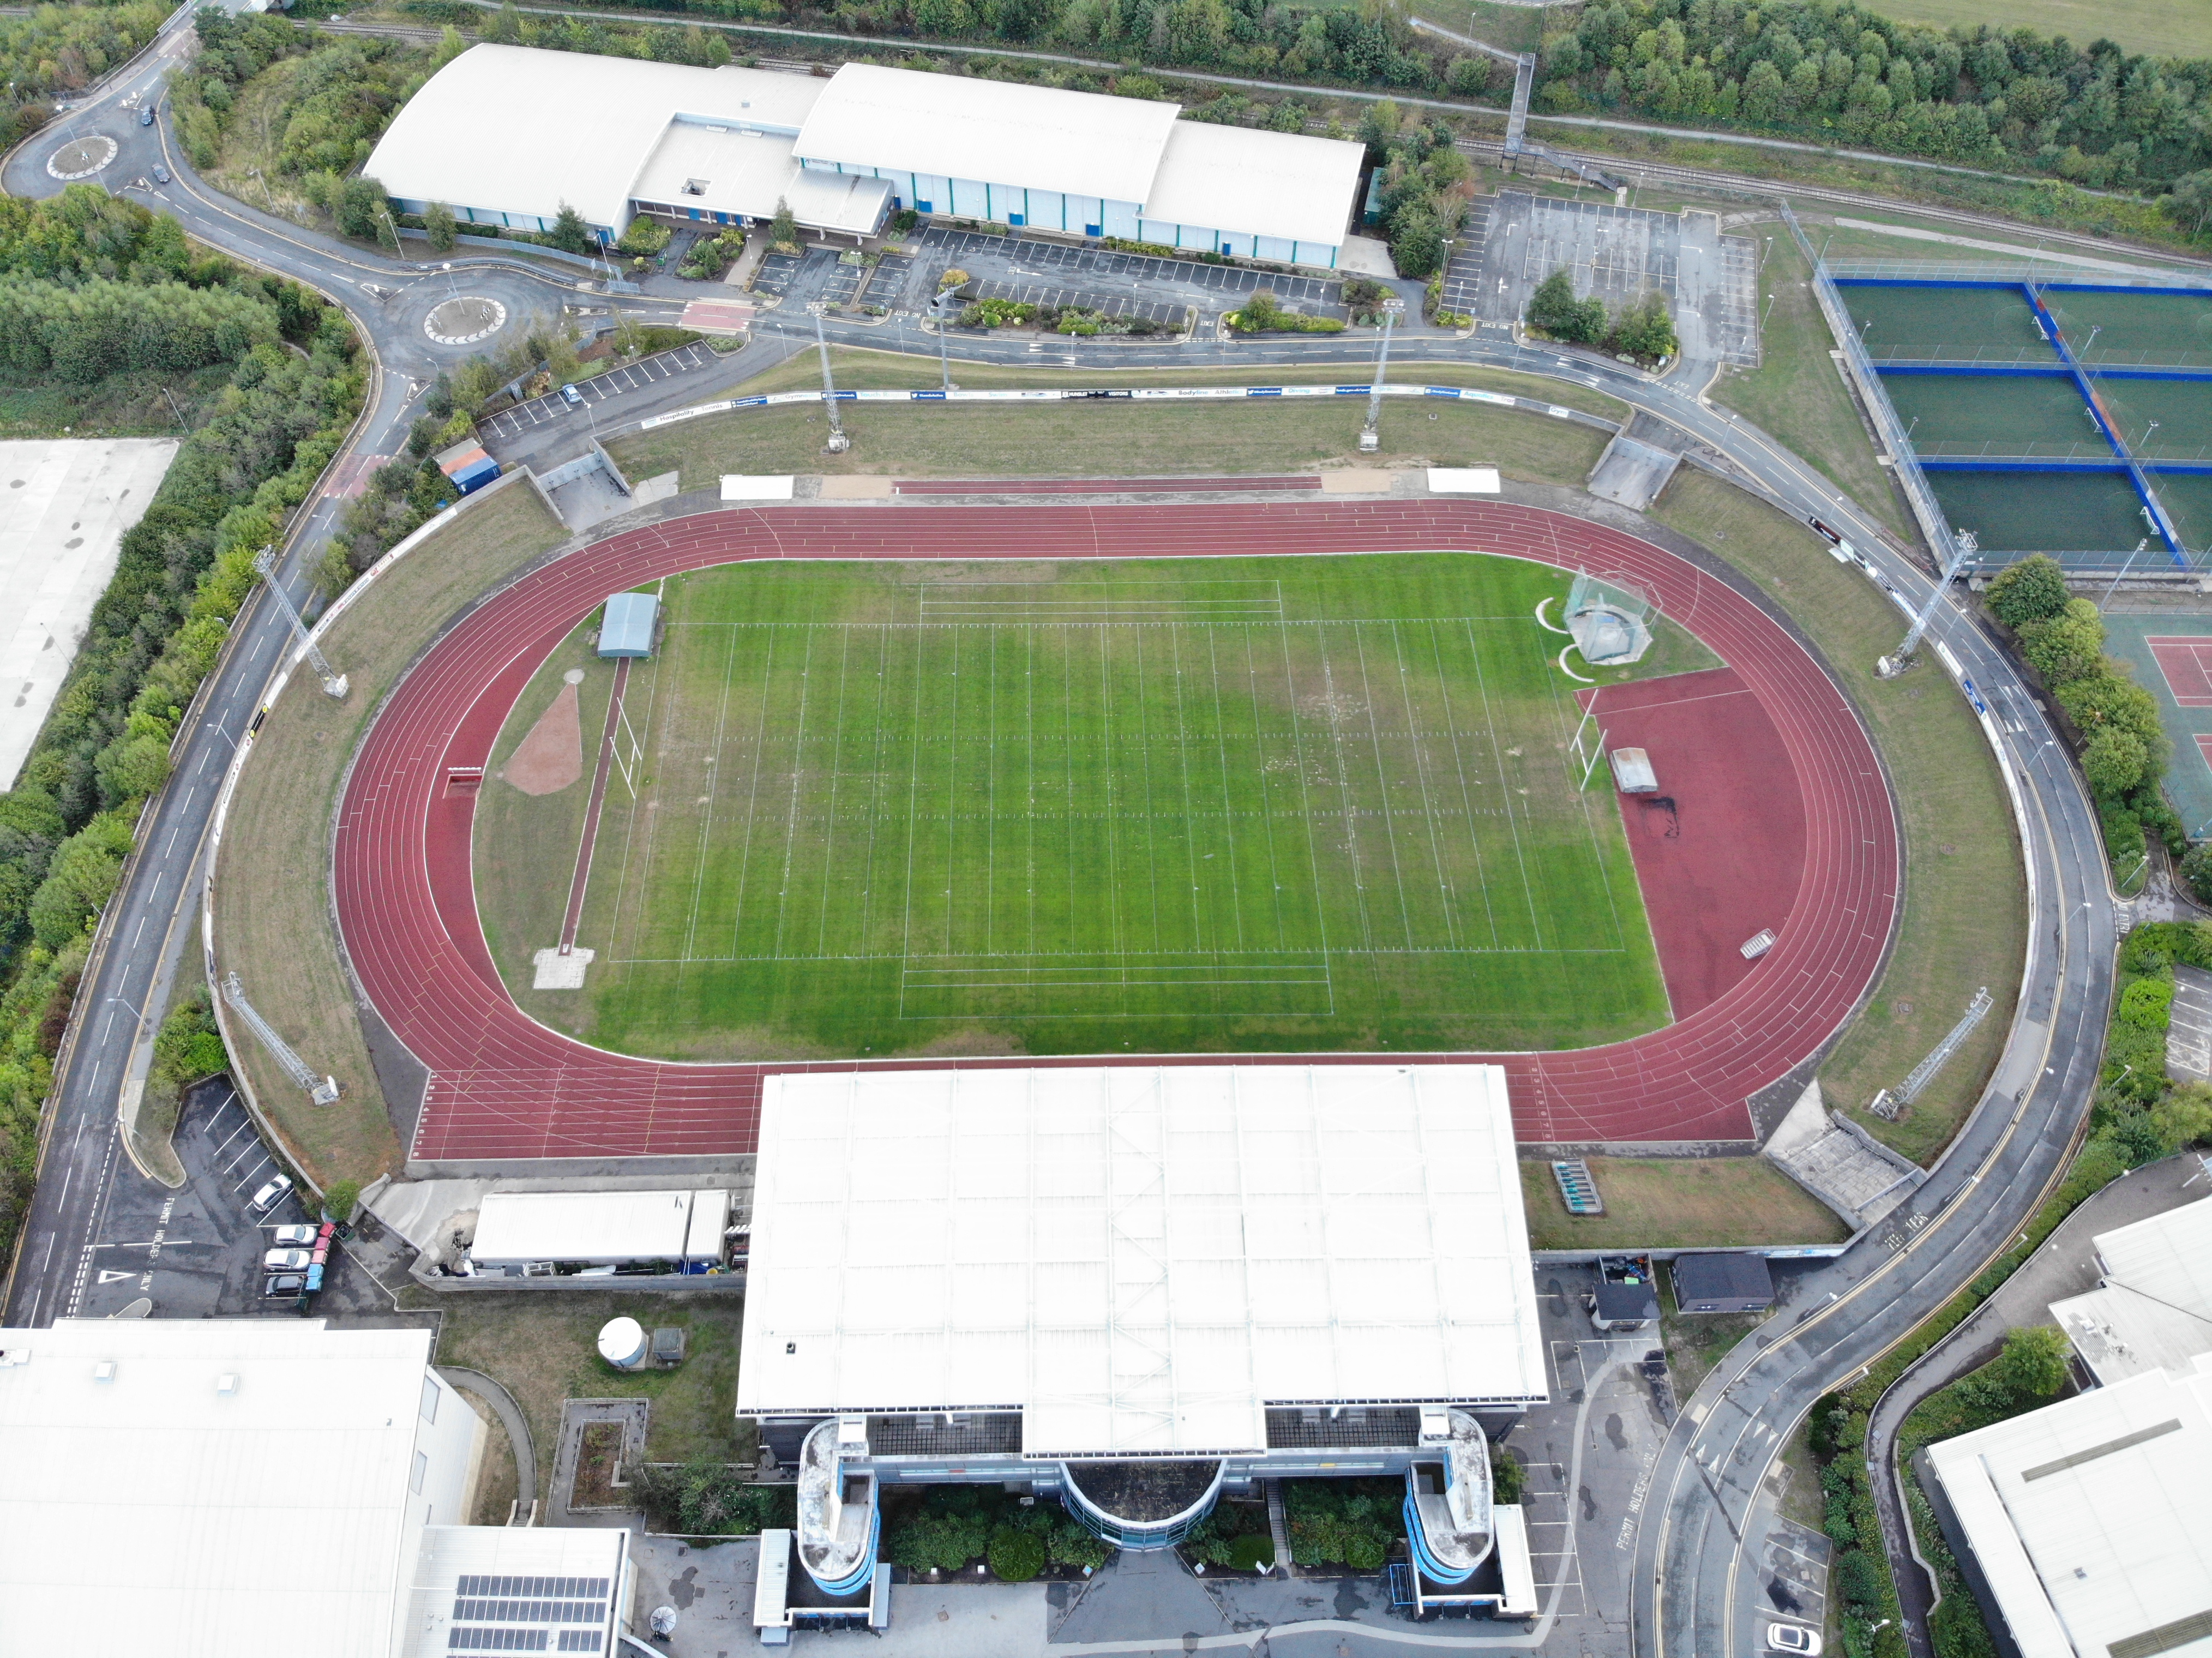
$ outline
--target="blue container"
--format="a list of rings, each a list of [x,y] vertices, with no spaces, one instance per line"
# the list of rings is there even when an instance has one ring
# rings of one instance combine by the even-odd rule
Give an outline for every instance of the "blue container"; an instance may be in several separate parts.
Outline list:
[[[482,461],[450,475],[450,480],[463,496],[497,479],[501,475],[499,464],[487,457]]]

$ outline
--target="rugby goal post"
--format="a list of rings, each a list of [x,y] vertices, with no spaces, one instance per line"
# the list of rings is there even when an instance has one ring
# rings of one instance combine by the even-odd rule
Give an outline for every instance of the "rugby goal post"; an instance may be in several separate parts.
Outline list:
[[[1586,790],[1597,767],[1604,761],[1607,740],[1603,726],[1599,724],[1594,708],[1586,708],[1570,744],[1572,764],[1579,768],[1578,790]]]

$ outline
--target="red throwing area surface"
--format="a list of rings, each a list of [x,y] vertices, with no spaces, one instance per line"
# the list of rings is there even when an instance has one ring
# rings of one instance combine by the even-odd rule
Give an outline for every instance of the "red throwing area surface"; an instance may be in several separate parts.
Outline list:
[[[1666,613],[1711,645],[1762,710],[1796,787],[1803,844],[1795,894],[1774,893],[1778,941],[1765,957],[1662,1030],[1596,1048],[1548,1053],[1395,1054],[1431,1063],[1497,1062],[1507,1069],[1518,1138],[1525,1143],[1719,1140],[1749,1138],[1748,1099],[1814,1054],[1856,1004],[1880,964],[1898,899],[1899,844],[1887,786],[1856,715],[1802,644],[1736,590],[1662,549],[1602,525],[1498,501],[1152,505],[757,508],[701,513],[619,535],[542,568],[484,602],[452,628],[407,675],[370,729],[349,777],[334,846],[333,890],[342,934],[358,981],[392,1031],[431,1073],[410,1149],[415,1160],[455,1163],[605,1156],[727,1155],[755,1149],[763,1078],[779,1071],[855,1068],[859,1061],[811,1066],[665,1062],[606,1053],[537,1023],[514,1005],[495,973],[475,910],[471,859],[474,796],[445,787],[453,770],[485,765],[497,733],[536,666],[608,594],[684,570],[754,558],[1004,559],[1198,556],[1457,550],[1618,572],[1648,589]],[[884,1061],[895,1068],[1155,1062],[1131,1057]],[[1373,1063],[1374,1054],[1181,1056],[1179,1063]]]
[[[2166,680],[2179,708],[2212,708],[2212,637],[2154,635],[2144,640]]]
[[[1659,784],[1653,794],[1616,793],[1674,1015],[1679,1021],[1711,1005],[1764,964],[1742,955],[1741,946],[1764,929],[1783,933],[1805,872],[1806,824],[1802,791],[1782,737],[1759,701],[1733,668],[1726,667],[1602,689],[1589,697],[1610,747],[1645,750]]]

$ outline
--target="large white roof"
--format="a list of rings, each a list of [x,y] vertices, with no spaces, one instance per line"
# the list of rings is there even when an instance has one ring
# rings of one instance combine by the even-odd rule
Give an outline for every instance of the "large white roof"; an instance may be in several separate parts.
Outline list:
[[[492,1619],[510,1625],[535,1622],[555,1637],[547,1646],[557,1651],[559,1632],[593,1630],[601,1637],[600,1653],[614,1653],[611,1637],[617,1622],[627,1619],[629,1608],[621,1603],[629,1531],[586,1527],[426,1526],[407,1583],[398,1658],[444,1658],[452,1651],[476,1649],[455,1644],[455,1629],[482,1629]],[[530,1602],[529,1610],[510,1606],[490,1612],[482,1603],[487,1600]]]
[[[1043,1455],[1263,1450],[1267,1404],[1540,1400],[1547,1383],[1504,1072],[1490,1066],[1186,1066],[866,1072],[771,1077],[763,1102],[737,1409],[741,1415],[1020,1408],[1025,1454]]]
[[[1357,143],[1192,121],[1177,121],[1172,130],[1144,213],[1146,219],[1338,247],[1348,235],[1364,151]]]
[[[270,1647],[273,1631],[312,1631],[307,1643],[332,1658],[387,1658],[406,1527],[405,1510],[430,1339],[425,1329],[329,1330],[317,1319],[64,1321],[46,1330],[0,1330],[0,1650],[158,1654],[224,1658]],[[111,1361],[112,1378],[98,1380],[95,1367]]]
[[[586,1260],[607,1262],[645,1259],[682,1260],[686,1251],[695,1193],[690,1189],[594,1190],[537,1193],[495,1192],[483,1197],[469,1253],[475,1261],[486,1264]]]
[[[678,117],[794,133],[830,82],[822,79],[729,66],[716,70],[485,43],[472,46],[431,77],[393,118],[363,169],[392,197],[555,218],[565,201],[595,224],[626,223],[632,187],[672,119]]]
[[[1171,104],[848,63],[834,76],[798,135],[797,153],[806,160],[991,182],[1146,204],[1179,106]]]
[[[2212,1351],[2212,1196],[2099,1236],[2093,1242],[2103,1271],[2100,1288],[2051,1304],[2049,1310],[2102,1383],[2109,1383],[2160,1369],[2185,1371],[2197,1356]]]
[[[2212,1651],[2212,1632],[2202,1625],[2212,1597],[2212,1371],[2201,1358],[2185,1377],[2157,1370],[1937,1444],[1928,1454],[2024,1658],[2105,1658],[2118,1643],[2146,1653]],[[2129,1638],[2161,1636],[2161,1642],[2138,1644]]]

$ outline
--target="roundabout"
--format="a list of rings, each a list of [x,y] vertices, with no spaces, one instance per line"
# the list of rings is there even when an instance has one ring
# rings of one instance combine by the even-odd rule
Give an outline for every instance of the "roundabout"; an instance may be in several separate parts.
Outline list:
[[[471,859],[477,776],[531,678],[609,593],[680,573],[758,558],[848,560],[1164,558],[1445,551],[1500,554],[1563,569],[1598,562],[1626,572],[1721,659],[1771,738],[1783,785],[1802,807],[1802,838],[1773,896],[1775,944],[1728,980],[1700,987],[1668,976],[1677,1017],[1657,1030],[1600,1046],[1542,1052],[1401,1054],[1430,1062],[1498,1062],[1508,1069],[1523,1143],[1746,1141],[1753,1133],[1747,1101],[1818,1054],[1856,1007],[1882,961],[1899,896],[1899,841],[1882,768],[1854,712],[1806,647],[1760,607],[1711,571],[1636,538],[1573,518],[1508,504],[1437,503],[1026,510],[975,507],[887,517],[881,510],[813,508],[708,513],[620,535],[538,569],[477,608],[434,646],[398,689],[368,735],[349,774],[335,844],[334,889],[343,944],[360,983],[394,1033],[430,1072],[410,1157],[428,1163],[570,1156],[720,1155],[752,1149],[763,1078],[774,1072],[872,1061],[694,1063],[614,1054],[550,1029],[519,1008],[501,977],[478,918]],[[1097,1064],[1074,1054],[1005,1060],[886,1058],[892,1066]],[[1372,1052],[1257,1055],[1259,1063],[1373,1063]],[[1665,905],[1653,904],[1654,927],[1665,939]]]
[[[423,320],[424,333],[434,343],[448,346],[471,345],[489,337],[505,325],[508,313],[506,306],[497,300],[479,295],[452,297],[433,307]]]
[[[106,168],[114,160],[119,149],[115,139],[103,135],[92,135],[73,140],[59,148],[48,159],[45,167],[51,176],[65,183],[91,178]]]

